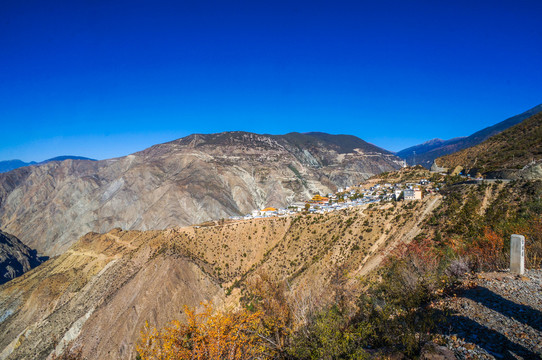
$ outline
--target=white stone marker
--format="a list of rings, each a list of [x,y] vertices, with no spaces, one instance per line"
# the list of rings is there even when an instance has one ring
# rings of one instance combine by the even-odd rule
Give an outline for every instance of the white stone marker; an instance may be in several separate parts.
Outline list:
[[[511,245],[510,268],[510,272],[520,274],[524,274],[524,265],[525,249],[524,251],[525,245],[525,238],[523,235],[519,235],[513,234],[515,235],[511,235]]]

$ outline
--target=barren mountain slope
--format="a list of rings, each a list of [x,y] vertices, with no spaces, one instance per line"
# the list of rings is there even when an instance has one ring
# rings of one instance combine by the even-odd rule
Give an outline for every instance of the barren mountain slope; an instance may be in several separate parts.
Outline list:
[[[189,259],[176,255],[157,254],[159,243],[164,239],[161,232],[124,232],[114,230],[106,235],[88,234],[63,255],[0,287],[1,328],[0,359],[45,359],[55,348],[60,351],[65,343],[78,336],[84,324],[83,333],[93,339],[85,343],[92,358],[106,359],[129,358],[133,352],[133,340],[137,338],[145,320],[162,325],[177,316],[183,305],[197,306],[202,300],[211,300],[220,305],[223,293],[217,282],[204,273],[205,266],[200,267]]]
[[[315,192],[326,193],[341,187],[359,182],[374,174],[399,168],[398,157],[352,136],[315,133],[307,134],[294,133],[280,136],[233,132],[207,135],[192,135],[169,143],[161,144],[125,157],[97,162],[70,160],[22,168],[0,175],[0,228],[15,235],[29,246],[46,255],[60,254],[81,236],[90,231],[105,232],[115,227],[143,230],[181,226],[242,214],[267,206],[284,206],[295,200],[305,200]]]
[[[410,241],[418,232],[417,225],[441,198],[428,196],[423,202],[394,205],[390,203],[369,208],[359,208],[327,214],[241,221],[206,227],[189,227],[155,231],[123,231],[116,229],[106,234],[89,234],[82,238],[65,253],[0,287],[0,334],[0,359],[43,359],[56,348],[60,350],[65,340],[73,341],[73,346],[81,347],[86,358],[113,359],[134,359],[134,344],[146,319],[153,326],[163,326],[168,320],[180,319],[183,305],[197,306],[202,300],[212,301],[218,306],[236,306],[246,283],[263,272],[275,279],[288,279],[293,291],[310,288],[321,301],[333,296],[332,280],[345,275],[351,289],[356,290],[360,286],[358,276],[377,265],[381,254],[404,240]]]

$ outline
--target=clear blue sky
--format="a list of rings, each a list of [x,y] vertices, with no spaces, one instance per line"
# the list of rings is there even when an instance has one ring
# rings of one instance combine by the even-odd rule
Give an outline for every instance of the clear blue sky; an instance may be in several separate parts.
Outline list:
[[[204,133],[237,130],[276,134],[313,131],[353,134],[375,144],[394,151],[435,137],[448,138],[469,134],[542,103],[542,1],[305,1],[131,1],[99,0],[64,1],[2,0],[0,4],[0,113],[1,125],[0,160],[17,158],[27,161],[67,154],[86,156],[100,159],[122,155],[196,132]]]

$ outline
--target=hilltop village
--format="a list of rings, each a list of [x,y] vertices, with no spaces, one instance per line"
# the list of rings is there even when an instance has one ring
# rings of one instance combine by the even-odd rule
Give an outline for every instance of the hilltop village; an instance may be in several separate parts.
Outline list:
[[[336,193],[330,193],[325,196],[316,193],[311,199],[304,202],[291,203],[287,208],[280,208],[268,207],[261,210],[255,210],[251,213],[244,216],[234,216],[229,218],[232,220],[245,220],[270,217],[278,217],[294,215],[301,212],[321,214],[329,212],[381,202],[400,201],[414,201],[421,200],[424,195],[436,192],[439,188],[433,186],[432,182],[426,179],[422,179],[416,182],[372,184],[362,183],[355,186],[344,188],[339,188]]]

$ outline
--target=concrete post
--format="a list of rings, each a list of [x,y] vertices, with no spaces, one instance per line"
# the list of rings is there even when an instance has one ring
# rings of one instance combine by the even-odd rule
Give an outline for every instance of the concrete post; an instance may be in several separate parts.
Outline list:
[[[520,274],[524,274],[524,265],[525,249],[524,251],[525,245],[525,240],[524,236],[515,234],[511,236],[511,242],[510,265],[510,272]]]

